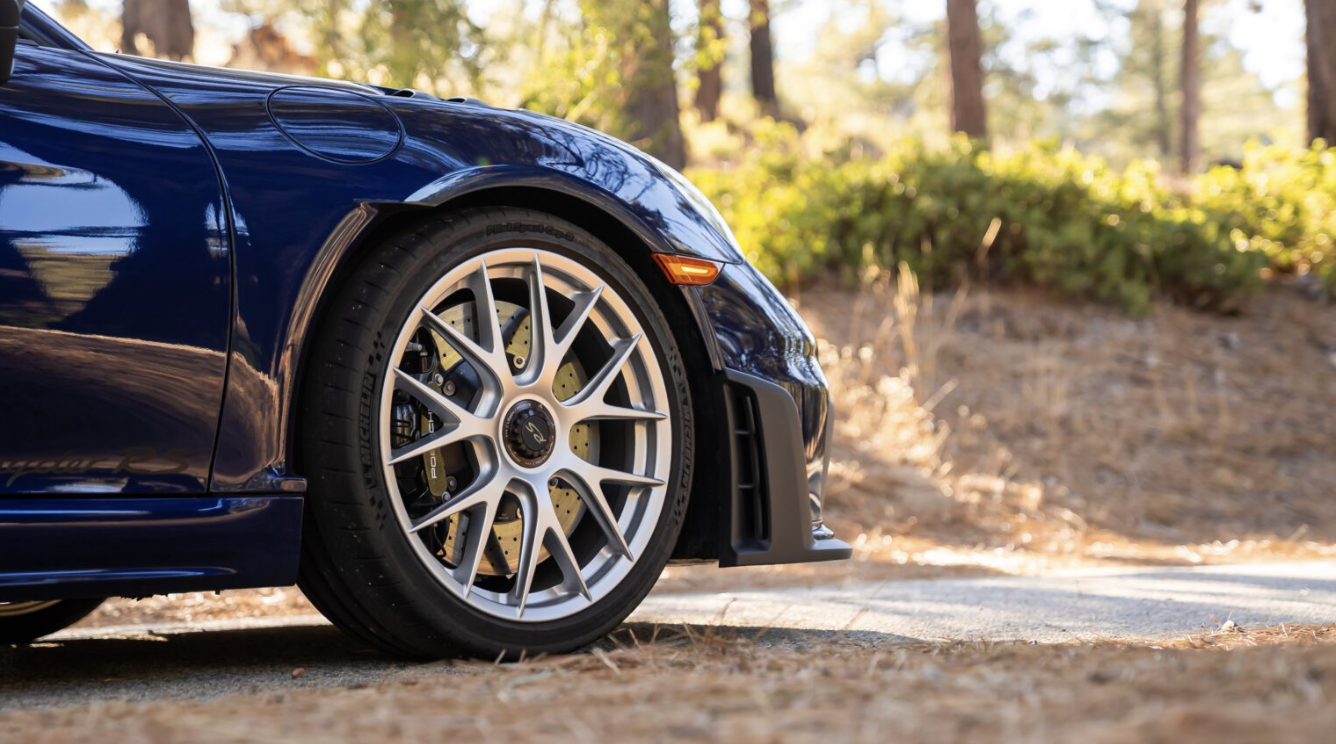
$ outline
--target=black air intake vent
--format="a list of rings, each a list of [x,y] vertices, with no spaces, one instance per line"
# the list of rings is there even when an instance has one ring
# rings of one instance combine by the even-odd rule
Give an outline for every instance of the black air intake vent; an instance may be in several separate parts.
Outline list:
[[[756,400],[750,391],[735,386],[732,397],[731,421],[734,440],[734,475],[737,491],[732,518],[733,546],[764,546],[770,542],[770,520],[764,456],[764,445],[760,428],[760,415]]]

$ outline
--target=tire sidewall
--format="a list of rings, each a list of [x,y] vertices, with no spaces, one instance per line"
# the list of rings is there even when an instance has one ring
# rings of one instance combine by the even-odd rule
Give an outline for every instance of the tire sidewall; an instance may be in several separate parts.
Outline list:
[[[90,614],[102,604],[105,599],[75,599],[59,600],[56,604],[29,613],[0,618],[0,645],[19,645],[28,643],[60,631],[78,622]]]

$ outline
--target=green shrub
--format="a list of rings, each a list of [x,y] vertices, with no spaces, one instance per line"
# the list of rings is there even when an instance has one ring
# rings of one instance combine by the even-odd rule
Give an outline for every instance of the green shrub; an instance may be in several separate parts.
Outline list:
[[[1118,303],[1134,312],[1145,312],[1154,297],[1165,296],[1196,307],[1220,309],[1261,287],[1263,270],[1312,271],[1334,280],[1332,235],[1336,224],[1336,174],[1331,152],[1320,149],[1294,153],[1275,148],[1252,149],[1244,172],[1215,169],[1181,192],[1165,187],[1154,163],[1137,163],[1119,173],[1101,160],[1047,142],[1009,153],[989,152],[957,138],[945,149],[931,149],[912,139],[873,159],[834,153],[812,157],[791,127],[766,123],[754,132],[758,145],[728,169],[697,169],[689,174],[727,218],[748,256],[762,271],[782,285],[833,267],[854,276],[870,267],[891,268],[904,261],[927,287],[946,287],[968,276],[1048,288],[1063,294]]]
[[[1312,273],[1322,278],[1329,288],[1336,286],[1336,203],[1336,152],[1319,143],[1304,151],[1280,146],[1250,147],[1245,157],[1243,169],[1215,168],[1194,183],[1193,198],[1211,217],[1229,230],[1234,240],[1268,257],[1272,269],[1278,272]]]

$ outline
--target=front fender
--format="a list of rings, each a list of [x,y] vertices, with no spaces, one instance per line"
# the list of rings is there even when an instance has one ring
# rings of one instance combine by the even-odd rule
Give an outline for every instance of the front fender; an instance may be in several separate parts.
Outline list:
[[[585,127],[526,111],[497,109],[473,102],[419,102],[414,99],[389,99],[388,104],[402,119],[410,141],[399,157],[410,161],[424,153],[439,159],[440,175],[396,202],[434,206],[479,189],[513,186],[538,188],[578,198],[617,218],[656,251],[695,256],[725,263],[745,263],[728,226],[708,199],[676,171],[625,143]]]
[[[544,166],[505,164],[463,169],[449,173],[425,185],[399,204],[406,206],[429,208],[439,208],[461,198],[492,190],[521,188],[550,192],[581,201],[611,217],[632,232],[654,252],[692,255],[726,263],[736,263],[744,260],[725,242],[694,240],[688,229],[662,231],[651,226],[651,219],[642,208],[628,202],[618,195],[573,173]],[[676,221],[684,221],[680,215]]]
[[[155,90],[198,130],[207,143],[225,182],[230,209],[235,296],[228,380],[211,482],[213,491],[266,493],[302,486],[288,476],[289,413],[299,385],[299,363],[321,298],[338,271],[388,212],[438,208],[460,197],[498,188],[537,188],[584,201],[621,223],[653,251],[679,253],[731,264],[744,262],[725,223],[710,203],[677,173],[624,143],[577,125],[524,111],[501,110],[472,102],[386,95],[363,86],[107,55],[94,56]],[[269,102],[281,89],[300,89],[301,106],[290,110],[296,130],[277,127]],[[376,159],[333,157],[346,148],[364,149],[375,125],[399,144]],[[371,108],[392,114],[367,116]],[[368,108],[362,98],[373,98],[377,106]]]

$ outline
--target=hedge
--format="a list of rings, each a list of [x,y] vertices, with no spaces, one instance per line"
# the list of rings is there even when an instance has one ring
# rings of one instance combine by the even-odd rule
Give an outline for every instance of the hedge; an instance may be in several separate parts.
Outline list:
[[[718,205],[750,259],[778,284],[789,285],[833,268],[854,277],[870,267],[892,268],[904,261],[931,288],[947,287],[968,276],[1048,288],[1068,296],[1093,297],[1143,313],[1157,296],[1207,309],[1227,309],[1262,286],[1266,272],[1313,272],[1329,283],[1336,281],[1336,168],[1332,151],[1320,146],[1297,152],[1277,147],[1250,147],[1243,170],[1217,167],[1186,186],[1168,187],[1154,162],[1138,162],[1119,172],[1100,159],[1048,142],[1004,153],[981,148],[960,137],[943,150],[909,139],[874,159],[837,153],[812,158],[790,126],[775,123],[756,130],[757,144],[733,167],[694,169],[688,175]]]

